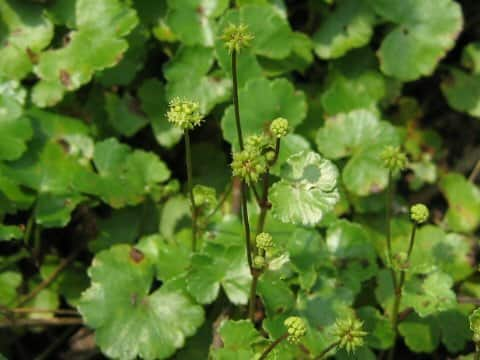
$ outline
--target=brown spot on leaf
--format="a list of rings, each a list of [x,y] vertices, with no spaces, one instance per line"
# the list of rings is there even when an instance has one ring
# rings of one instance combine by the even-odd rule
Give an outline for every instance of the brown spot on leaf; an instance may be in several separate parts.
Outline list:
[[[197,14],[202,15],[204,15],[204,8],[202,6],[198,6],[196,9]]]
[[[28,47],[26,49],[27,56],[28,56],[31,63],[33,64],[37,64],[38,62],[38,54],[37,54]]]
[[[60,75],[59,73],[60,80],[63,85],[68,88],[71,84],[70,74],[65,70],[63,69],[61,70],[60,71]]]
[[[57,140],[57,142],[62,148],[62,149],[65,153],[69,153],[70,147],[69,143],[65,140],[65,139],[61,138]]]
[[[135,293],[131,295],[130,300],[132,305],[136,305],[138,299],[138,295]]]
[[[145,257],[143,253],[139,250],[135,248],[132,248],[130,252],[130,258],[136,263],[140,263],[144,258]]]

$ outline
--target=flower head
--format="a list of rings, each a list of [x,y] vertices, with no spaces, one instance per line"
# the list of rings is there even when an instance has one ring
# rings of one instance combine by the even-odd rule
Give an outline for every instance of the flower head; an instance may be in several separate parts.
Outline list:
[[[411,220],[418,224],[420,224],[425,223],[428,219],[429,215],[429,211],[428,207],[423,204],[419,203],[414,205],[410,208],[410,216]]]
[[[199,125],[202,121],[203,117],[199,110],[199,104],[200,103],[181,99],[177,97],[170,101],[169,106],[167,113],[167,120],[175,126],[180,128],[184,130],[190,130]]]
[[[301,317],[293,316],[288,318],[284,321],[284,325],[287,327],[287,331],[288,335],[287,340],[288,341],[293,344],[296,344],[300,342],[301,338],[305,336],[307,329],[305,322]]]
[[[251,41],[255,38],[248,30],[248,26],[244,24],[240,24],[236,25],[231,23],[224,29],[221,39],[225,42],[225,45],[231,54],[234,51],[239,52],[243,48],[249,47]]]
[[[273,241],[272,237],[269,233],[263,232],[256,236],[256,244],[257,248],[264,250],[267,250],[273,247]]]
[[[275,136],[273,137],[279,138],[284,137],[288,132],[289,128],[289,124],[287,119],[279,117],[281,118],[279,118],[274,119],[270,125],[270,132]]]
[[[264,157],[260,153],[259,151],[249,147],[241,151],[233,153],[233,161],[231,165],[233,171],[233,175],[239,177],[244,180],[248,183],[254,183],[258,181],[260,177],[266,172],[266,165]]]
[[[388,145],[384,149],[381,154],[381,158],[385,167],[391,171],[395,172],[404,170],[407,165],[408,160],[406,154],[401,151],[400,147],[396,146],[392,146]]]
[[[478,308],[472,312],[469,317],[470,328],[473,333],[473,339],[475,343],[480,343],[480,308]]]
[[[349,317],[342,320],[336,320],[334,330],[334,335],[339,343],[339,348],[345,348],[348,353],[354,352],[356,348],[363,346],[363,339],[367,334],[363,329],[363,324],[364,323],[353,317]]]

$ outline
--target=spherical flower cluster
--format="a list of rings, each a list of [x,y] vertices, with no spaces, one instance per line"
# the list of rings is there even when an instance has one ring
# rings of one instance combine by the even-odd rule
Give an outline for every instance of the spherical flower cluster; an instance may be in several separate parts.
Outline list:
[[[418,224],[420,224],[424,223],[428,220],[429,216],[429,209],[423,204],[419,203],[414,205],[410,208],[410,216],[411,220]]]
[[[401,171],[405,169],[407,165],[408,160],[406,154],[400,150],[399,146],[389,146],[391,145],[385,147],[381,154],[381,158],[385,167],[393,172]]]
[[[248,30],[248,26],[244,24],[235,25],[230,23],[224,30],[221,38],[225,43],[225,45],[231,54],[234,51],[239,52],[243,48],[249,47],[251,41],[255,38]]]
[[[273,247],[273,241],[272,237],[269,233],[263,232],[256,236],[256,245],[258,249],[267,250]]]
[[[239,177],[244,180],[248,183],[253,183],[257,182],[262,175],[266,172],[266,167],[265,160],[263,156],[261,156],[260,152],[250,148],[246,148],[242,151],[233,153],[233,161],[231,165],[233,171],[233,175]]]
[[[334,335],[337,339],[340,348],[345,348],[348,353],[354,352],[356,348],[363,346],[363,339],[367,334],[363,329],[363,324],[364,323],[353,317],[349,317],[342,320],[336,320],[334,331]]]
[[[269,141],[267,137],[264,135],[253,134],[253,135],[248,136],[245,141],[245,148],[261,152],[269,145]]]
[[[288,341],[293,344],[296,344],[300,342],[301,338],[305,336],[307,329],[306,325],[303,319],[299,317],[293,316],[288,318],[284,321],[284,325],[287,327],[287,331],[288,335],[287,340]]]
[[[257,269],[260,269],[264,267],[266,263],[265,257],[264,257],[260,255],[256,255],[254,259],[254,264]]]
[[[184,130],[190,130],[199,125],[202,121],[203,117],[199,110],[199,104],[200,103],[181,99],[177,97],[170,101],[169,106],[167,113],[167,120],[175,126],[180,128]]]
[[[273,137],[280,138],[286,136],[288,132],[289,128],[289,124],[287,119],[283,118],[278,118],[274,120],[273,120],[271,124],[270,125],[270,132],[275,136]]]
[[[469,317],[470,327],[470,328],[473,333],[473,341],[478,344],[480,343],[480,308],[478,308],[472,312]]]

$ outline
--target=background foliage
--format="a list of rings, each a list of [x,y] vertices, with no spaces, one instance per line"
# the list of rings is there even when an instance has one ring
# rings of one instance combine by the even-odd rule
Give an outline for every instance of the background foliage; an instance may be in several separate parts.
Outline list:
[[[480,160],[480,3],[474,0],[61,0],[0,0],[0,352],[9,358],[109,358],[252,359],[284,332],[283,319],[293,314],[305,318],[309,329],[300,347],[284,342],[271,353],[271,359],[313,359],[332,342],[331,328],[338,317],[355,313],[369,334],[354,356],[342,350],[330,353],[338,358],[372,359],[393,346],[394,334],[388,315],[395,293],[386,265],[385,230],[385,190],[388,184],[388,172],[379,157],[385,145],[402,145],[409,158],[408,170],[396,176],[392,228],[393,253],[406,251],[411,226],[408,221],[408,205],[422,201],[431,208],[431,224],[419,228],[402,299],[397,351],[399,358],[468,356],[474,350],[467,318],[480,297],[480,285],[476,269],[478,227],[480,223],[480,191],[475,182]],[[230,175],[231,147],[238,148],[235,130],[230,57],[219,35],[228,24],[246,23],[255,37],[250,48],[242,50],[238,59],[239,93],[244,134],[261,133],[275,117],[287,117],[292,132],[283,139],[278,162],[271,170],[276,182],[271,188],[272,209],[265,224],[277,248],[258,283],[257,328],[244,318],[251,278],[246,261],[239,211],[238,184]],[[185,170],[182,132],[165,121],[168,101],[177,96],[198,101],[206,119],[201,128],[192,132],[194,182],[208,187],[197,191],[203,216],[220,206],[215,215],[201,217],[202,237],[198,252],[191,254],[190,208],[185,192]],[[330,183],[311,179],[306,172],[326,167],[326,157],[339,168],[329,167]],[[333,184],[339,187],[334,211],[327,197]],[[255,224],[259,210],[252,198],[249,206]]]

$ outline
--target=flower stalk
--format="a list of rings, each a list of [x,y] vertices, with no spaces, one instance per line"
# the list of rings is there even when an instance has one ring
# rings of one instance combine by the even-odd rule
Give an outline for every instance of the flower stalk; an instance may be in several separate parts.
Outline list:
[[[191,212],[192,226],[192,251],[194,252],[196,251],[197,235],[197,209],[195,203],[193,191],[192,166],[191,151],[191,147],[189,131],[185,129],[184,133],[186,158],[187,180],[187,184],[189,196]]]

